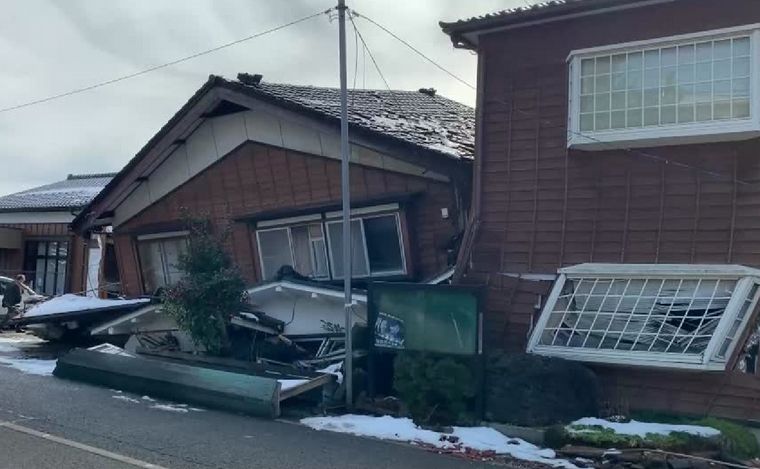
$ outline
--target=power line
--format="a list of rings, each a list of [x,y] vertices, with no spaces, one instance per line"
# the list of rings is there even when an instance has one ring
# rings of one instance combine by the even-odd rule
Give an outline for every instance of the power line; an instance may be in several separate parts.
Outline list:
[[[348,14],[349,18],[355,31],[367,52],[378,73],[385,85],[388,90],[391,91],[391,89],[374,56],[371,50],[368,46],[363,36],[356,25],[353,18],[353,14]]]
[[[77,89],[12,106],[0,109],[0,113],[7,112],[40,104],[109,85],[140,76],[155,71],[210,54],[229,47],[275,32],[325,14],[329,14],[332,9],[330,8],[266,30],[258,33],[199,52],[168,62],[126,75]]]
[[[632,155],[637,155],[652,160],[658,161],[664,164],[692,170],[718,178],[727,179],[745,185],[751,184],[750,182],[739,179],[732,175],[713,171],[685,163],[673,160],[648,152],[628,147],[624,148],[620,148],[590,135],[567,128],[568,133],[587,139],[604,146],[611,150],[622,151]],[[430,63],[448,75],[472,89],[476,89],[476,87],[462,79],[425,54],[405,40],[367,16],[361,15],[353,11],[353,14],[370,22],[403,44]],[[514,108],[515,111],[527,117],[540,119],[537,115],[519,108]],[[495,97],[490,99],[506,106],[512,105],[501,99]],[[543,124],[556,125],[556,123],[547,119],[542,119]],[[374,63],[379,72],[379,67]]]
[[[418,49],[382,25],[370,18],[352,10],[353,14],[358,18],[362,18],[373,24],[406,46],[427,61],[456,80],[475,91],[476,86],[472,84],[445,68],[437,62],[429,57]]]

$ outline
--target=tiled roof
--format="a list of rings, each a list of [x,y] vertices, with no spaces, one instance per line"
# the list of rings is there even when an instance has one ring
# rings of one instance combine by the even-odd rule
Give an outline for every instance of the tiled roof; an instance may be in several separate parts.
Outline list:
[[[348,91],[349,115],[349,124],[382,137],[388,137],[457,159],[472,159],[474,154],[475,122],[475,112],[473,108],[436,94],[435,90],[425,89],[416,91],[376,90],[357,89]],[[241,81],[224,80],[227,84],[251,95],[304,111],[334,119],[340,119],[340,89],[264,82],[255,83],[246,78],[250,75],[240,74]]]
[[[452,22],[439,22],[441,27],[445,33],[451,35],[454,40],[461,39],[460,34],[495,28],[509,24],[514,24],[548,18],[561,15],[583,13],[609,8],[619,7],[642,2],[642,0],[546,0],[532,4],[503,10],[493,13]]]
[[[86,206],[116,174],[103,173],[101,174],[89,174],[69,175],[65,180],[0,197],[0,211],[26,211],[74,209]]]

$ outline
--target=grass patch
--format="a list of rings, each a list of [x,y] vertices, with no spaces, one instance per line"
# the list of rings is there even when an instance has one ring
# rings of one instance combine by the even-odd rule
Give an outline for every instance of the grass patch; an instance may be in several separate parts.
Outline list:
[[[747,428],[739,424],[729,421],[712,417],[698,419],[683,416],[671,415],[645,415],[637,414],[635,419],[640,421],[703,426],[715,428],[721,432],[720,436],[714,437],[704,437],[682,432],[673,432],[667,435],[649,433],[643,437],[635,435],[625,435],[616,433],[613,429],[590,425],[575,425],[567,428],[567,442],[605,448],[654,448],[669,451],[688,453],[719,450],[723,453],[732,457],[745,460],[760,456],[760,447],[754,434]]]

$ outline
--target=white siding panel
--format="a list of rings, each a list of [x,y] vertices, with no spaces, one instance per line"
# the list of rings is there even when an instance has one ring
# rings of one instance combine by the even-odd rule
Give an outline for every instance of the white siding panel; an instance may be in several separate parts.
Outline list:
[[[155,202],[189,179],[190,175],[185,148],[181,147],[176,150],[149,176],[148,183],[151,201]]]
[[[249,111],[244,113],[245,123],[248,138],[253,141],[276,146],[283,147],[283,140],[281,132],[279,119],[275,116],[259,111]]]
[[[186,144],[188,158],[191,176],[200,172],[218,159],[218,155],[214,138],[213,126],[210,121],[206,121],[196,129],[188,138]]]
[[[114,210],[114,219],[113,224],[115,228],[138,213],[151,203],[149,190],[147,184],[141,184]]]
[[[217,151],[220,158],[226,155],[245,141],[247,137],[245,122],[243,113],[236,113],[230,115],[222,116],[212,119],[213,128]]]
[[[322,154],[319,132],[306,126],[283,120],[281,124],[284,145],[286,148],[311,154],[318,155]]]

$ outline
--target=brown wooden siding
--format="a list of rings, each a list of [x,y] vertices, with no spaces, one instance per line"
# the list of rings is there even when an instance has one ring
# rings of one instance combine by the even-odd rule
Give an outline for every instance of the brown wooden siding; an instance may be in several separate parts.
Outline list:
[[[87,264],[87,243],[83,238],[74,234],[67,223],[25,223],[21,224],[4,224],[0,226],[22,230],[24,247],[27,240],[44,239],[66,239],[70,244],[65,292],[80,292],[86,289],[85,269]],[[24,254],[23,250],[8,250],[2,258],[3,262],[0,266],[0,275],[12,276],[22,272],[24,267]]]
[[[483,97],[478,181],[473,200],[481,200],[472,249],[463,256],[463,283],[487,285],[485,305],[485,347],[524,351],[531,326],[537,316],[536,301],[549,292],[550,282],[522,281],[504,274],[555,274],[559,267],[587,262],[644,263],[734,263],[760,267],[760,140],[649,148],[632,151],[568,151],[566,147],[568,100],[568,54],[573,50],[760,22],[760,3],[755,0],[696,0],[668,3],[492,33],[480,39],[479,58],[482,73],[478,85]],[[753,418],[760,418],[760,409],[754,399],[729,397],[730,392],[757,392],[760,386],[755,378],[724,373],[685,375],[674,372],[600,370],[603,380],[634,404],[652,401],[657,408],[690,407],[697,413],[709,410],[725,416],[742,416],[742,409],[753,411]],[[728,394],[715,397],[715,391],[728,379]]]
[[[693,372],[666,370],[641,370],[633,368],[594,367],[600,380],[605,407],[609,407],[612,412],[626,413],[631,410],[651,410],[699,415],[714,415],[743,420],[756,420],[760,419],[760,380],[756,376],[737,372]]]
[[[248,283],[256,283],[259,279],[258,258],[252,232],[247,224],[233,221],[237,217],[265,211],[303,207],[340,201],[340,165],[338,161],[254,143],[248,143],[235,150],[223,159],[148,208],[114,231],[123,289],[126,294],[142,293],[138,262],[134,249],[133,233],[146,227],[180,219],[182,209],[187,208],[191,213],[208,217],[216,228],[232,227],[227,246]],[[351,171],[351,189],[354,200],[369,199],[389,194],[416,193],[422,194],[411,203],[407,216],[412,245],[412,265],[416,266],[415,275],[419,278],[435,274],[447,266],[447,255],[442,248],[457,231],[454,192],[451,185],[422,178],[353,164]],[[447,206],[451,215],[448,220],[441,219],[440,210]]]

